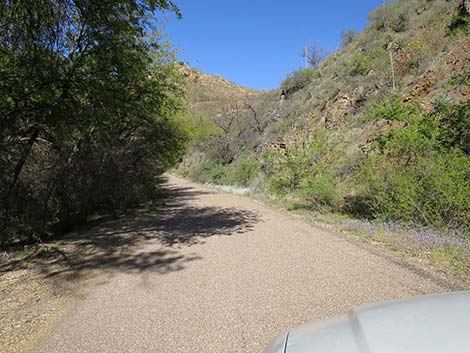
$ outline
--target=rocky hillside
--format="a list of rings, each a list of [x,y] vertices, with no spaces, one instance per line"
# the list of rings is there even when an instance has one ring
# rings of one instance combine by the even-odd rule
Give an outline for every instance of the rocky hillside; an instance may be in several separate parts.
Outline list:
[[[209,76],[186,67],[182,69],[188,81],[187,89],[193,120],[204,115],[205,131],[192,127],[197,133],[188,158],[181,168],[182,172],[200,181],[248,186],[257,191],[291,200],[297,206],[352,214],[356,216],[417,223],[439,227],[465,228],[470,223],[470,112],[470,69],[469,2],[460,0],[402,0],[383,5],[369,15],[369,24],[361,34],[345,36],[341,50],[332,54],[320,65],[311,69],[293,72],[276,91],[258,92],[237,86],[219,77]]]
[[[225,105],[246,103],[250,98],[261,93],[249,88],[240,86],[217,75],[210,75],[190,67],[186,64],[182,64],[179,70],[185,81],[185,91],[192,114],[196,115],[201,114],[209,115],[216,114],[218,109]]]

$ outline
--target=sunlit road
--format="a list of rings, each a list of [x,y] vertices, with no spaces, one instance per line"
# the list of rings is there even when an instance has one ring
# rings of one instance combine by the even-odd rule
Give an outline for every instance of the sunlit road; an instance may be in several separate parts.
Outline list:
[[[114,271],[113,275],[94,289],[58,327],[39,351],[63,353],[140,352],[182,353],[239,352],[259,352],[274,335],[307,321],[332,317],[346,312],[357,305],[434,292],[449,290],[430,276],[421,274],[397,260],[342,236],[264,206],[248,198],[215,192],[187,181],[171,177],[168,184],[174,198],[156,214],[129,221],[128,226],[118,231],[139,232],[147,239],[144,245],[132,250],[133,259]]]

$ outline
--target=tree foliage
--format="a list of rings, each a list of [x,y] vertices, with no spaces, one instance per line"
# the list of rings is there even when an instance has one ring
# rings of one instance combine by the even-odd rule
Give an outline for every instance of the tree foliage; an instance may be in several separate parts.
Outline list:
[[[39,236],[54,229],[63,229],[85,220],[92,214],[107,211],[118,212],[143,200],[154,185],[154,178],[178,160],[184,146],[184,136],[171,118],[179,106],[175,72],[170,63],[168,52],[159,37],[152,18],[159,12],[171,11],[180,16],[179,10],[172,2],[163,0],[80,1],[76,0],[8,0],[0,3],[0,160],[1,234],[3,243],[9,238],[21,236]]]

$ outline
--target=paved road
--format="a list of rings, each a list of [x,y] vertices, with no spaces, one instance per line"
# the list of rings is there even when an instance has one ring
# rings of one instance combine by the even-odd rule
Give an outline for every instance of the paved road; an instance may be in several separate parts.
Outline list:
[[[63,353],[138,352],[189,353],[259,352],[273,336],[284,330],[310,320],[329,318],[346,312],[355,306],[408,296],[449,290],[430,277],[421,275],[393,259],[338,235],[259,204],[247,198],[215,192],[184,180],[170,178],[168,186],[176,197],[158,214],[144,214],[130,221],[115,232],[135,232],[146,239],[144,244],[131,250],[132,258],[122,262],[106,282],[93,289],[87,297],[62,323],[40,351]]]

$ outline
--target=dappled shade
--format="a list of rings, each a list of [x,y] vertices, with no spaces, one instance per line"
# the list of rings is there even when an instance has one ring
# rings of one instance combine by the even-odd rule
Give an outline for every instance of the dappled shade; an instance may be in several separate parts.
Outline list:
[[[135,273],[149,271],[163,274],[184,269],[188,262],[201,260],[196,248],[190,253],[181,251],[182,248],[202,243],[208,238],[216,236],[239,236],[250,231],[260,219],[257,213],[248,210],[233,208],[200,207],[190,203],[194,198],[212,192],[196,191],[192,188],[167,186],[164,190],[165,202],[155,209],[137,211],[132,215],[116,220],[99,223],[87,230],[71,233],[66,238],[66,245],[62,247],[53,247],[30,260],[40,265],[46,276],[69,275],[73,277],[85,276],[92,270],[116,270]],[[10,269],[20,263],[12,263],[1,268],[1,272]]]

